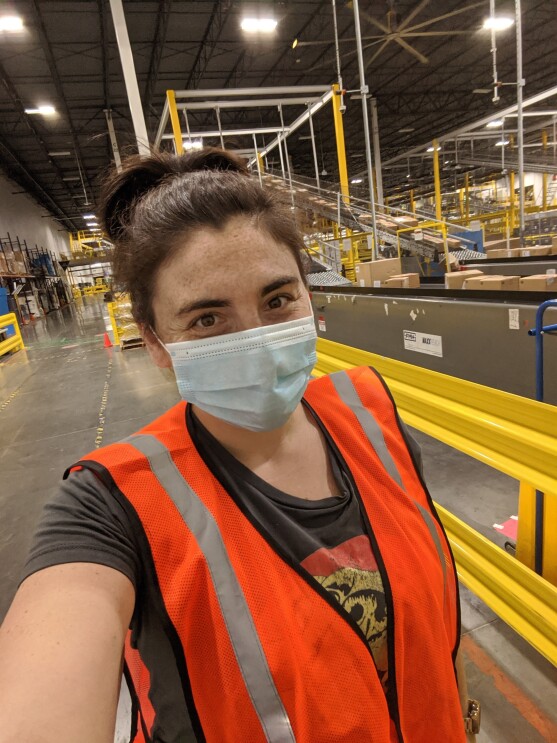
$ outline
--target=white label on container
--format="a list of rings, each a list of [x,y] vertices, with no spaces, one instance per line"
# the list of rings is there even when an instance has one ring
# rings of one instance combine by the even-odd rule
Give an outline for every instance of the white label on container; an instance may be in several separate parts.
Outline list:
[[[365,281],[364,279],[360,279],[360,286],[363,287],[365,286]]]
[[[324,316],[319,316],[318,319],[318,329],[323,332],[326,332],[326,321]]]
[[[531,255],[530,250],[523,250],[521,254],[523,258],[524,257],[531,257]]]
[[[373,287],[376,288],[380,288],[381,286],[381,281],[374,281],[373,283]]]
[[[437,335],[426,334],[413,331],[403,330],[404,348],[408,350],[422,353],[439,357],[443,357],[442,342],[442,337]]]
[[[515,329],[519,330],[520,326],[519,309],[509,309],[509,329]]]
[[[546,270],[546,274],[551,275],[555,275],[557,273],[556,269],[552,268],[553,269],[548,269]]]

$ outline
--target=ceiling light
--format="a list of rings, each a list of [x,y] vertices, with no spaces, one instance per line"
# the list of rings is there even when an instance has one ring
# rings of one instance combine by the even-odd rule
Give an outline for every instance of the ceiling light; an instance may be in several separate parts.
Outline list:
[[[501,119],[497,119],[491,121],[487,123],[486,128],[498,128],[503,126],[503,122]]]
[[[406,178],[409,179],[411,178],[411,174],[407,174]]]
[[[0,32],[12,32],[16,33],[23,30],[23,21],[21,17],[15,16],[2,16],[0,19]]]
[[[325,167],[324,167],[321,173],[321,176],[327,176],[328,174],[328,172]]]
[[[50,151],[52,152],[48,152],[48,156],[53,157],[57,157],[70,156],[72,153],[69,151]]]
[[[295,49],[298,45],[299,42],[297,38],[293,41],[292,45],[292,49]]]
[[[63,177],[62,180],[66,182],[77,181],[81,180],[80,179],[80,176],[66,176],[68,177]]]
[[[505,16],[488,16],[484,21],[483,25],[483,29],[486,30],[502,31],[507,29],[514,25],[514,21],[511,17]]]
[[[56,109],[51,105],[42,105],[36,108],[31,108],[25,109],[25,113],[34,115],[35,114],[49,116],[56,114]]]
[[[402,128],[397,131],[400,133],[406,133],[415,131],[416,130],[412,127],[405,127],[407,128]]]
[[[497,142],[495,146],[505,146],[509,144],[509,140],[501,140]]]
[[[277,20],[270,18],[243,18],[240,25],[242,30],[249,33],[272,33],[276,28],[278,24]]]
[[[87,220],[90,219],[94,220],[96,219],[96,215],[92,214],[86,214],[82,216],[84,217],[83,218]]]
[[[434,152],[434,147],[432,146],[430,146],[427,150],[427,152]],[[438,152],[439,150],[440,152],[441,148],[442,147],[438,146],[439,147],[435,148]]]
[[[444,163],[445,165],[449,164],[449,160],[445,160]]]
[[[199,150],[203,148],[203,142],[201,138],[196,140],[187,140],[182,143],[186,151]]]
[[[482,95],[490,94],[492,93],[492,89],[488,88],[475,88],[477,89],[473,89],[472,93],[475,94],[484,94]]]
[[[362,179],[360,178],[353,178],[351,181],[352,184],[358,184],[362,183]]]

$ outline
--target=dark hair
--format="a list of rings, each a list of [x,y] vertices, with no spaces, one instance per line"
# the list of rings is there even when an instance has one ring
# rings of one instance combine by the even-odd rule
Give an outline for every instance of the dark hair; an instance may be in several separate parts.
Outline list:
[[[101,213],[105,230],[114,245],[113,267],[116,285],[130,293],[134,318],[139,323],[154,327],[151,298],[157,270],[182,243],[191,231],[204,227],[222,229],[230,218],[240,215],[256,219],[258,226],[277,242],[283,244],[291,251],[304,279],[303,240],[290,209],[278,196],[250,176],[244,161],[229,152],[215,148],[206,148],[181,156],[163,152],[154,153],[143,159],[133,156],[124,161],[120,172],[112,172],[105,181],[101,196]]]

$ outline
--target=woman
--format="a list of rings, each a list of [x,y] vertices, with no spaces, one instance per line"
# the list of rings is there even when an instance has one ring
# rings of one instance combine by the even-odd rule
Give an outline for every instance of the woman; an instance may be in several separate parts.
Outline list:
[[[449,546],[409,447],[390,395],[375,371],[363,367],[308,382],[315,359],[315,328],[302,264],[302,242],[289,211],[250,178],[241,162],[223,151],[209,149],[183,157],[162,154],[131,160],[107,181],[102,200],[105,228],[115,245],[115,276],[128,291],[149,352],[158,367],[173,368],[183,401],[133,437],[87,455],[69,470],[58,498],[46,510],[20,588],[4,626],[1,643],[2,741],[70,741],[106,743],[112,739],[124,645],[124,672],[133,700],[131,740],[164,742],[381,743],[461,743],[466,737],[455,669],[459,638],[458,586]]]

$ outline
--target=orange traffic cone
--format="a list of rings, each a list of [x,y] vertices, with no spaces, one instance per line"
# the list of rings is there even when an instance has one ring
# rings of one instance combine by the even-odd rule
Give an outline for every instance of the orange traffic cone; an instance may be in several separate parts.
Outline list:
[[[113,347],[113,345],[107,332],[105,332],[104,335],[104,348],[109,348]]]

